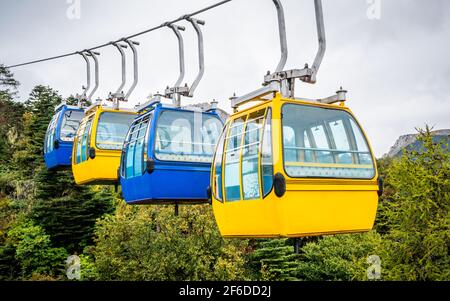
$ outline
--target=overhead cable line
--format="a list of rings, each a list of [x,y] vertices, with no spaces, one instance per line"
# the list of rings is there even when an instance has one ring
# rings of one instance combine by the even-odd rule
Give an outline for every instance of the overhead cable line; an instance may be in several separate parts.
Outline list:
[[[102,44],[88,49],[82,50],[83,51],[92,51],[101,48],[123,41],[134,38],[141,35],[163,28],[169,25],[189,18],[218,7],[232,1],[233,0],[224,0],[189,14],[184,15],[178,18],[171,21],[166,22],[162,24],[146,30],[121,38],[117,40]],[[74,52],[46,58],[18,64],[5,67],[8,68],[13,68],[33,64],[62,58],[78,54],[82,51],[74,51]]]

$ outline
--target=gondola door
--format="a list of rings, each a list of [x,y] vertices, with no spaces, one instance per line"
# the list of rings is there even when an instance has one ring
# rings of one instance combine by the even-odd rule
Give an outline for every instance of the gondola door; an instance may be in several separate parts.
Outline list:
[[[120,172],[122,178],[127,180],[126,189],[121,189],[125,200],[132,198],[137,199],[141,199],[141,195],[145,194],[146,190],[153,189],[149,185],[147,177],[143,177],[144,173],[148,172],[147,167],[147,163],[149,148],[149,131],[152,129],[151,125],[153,118],[153,111],[135,119],[129,130],[123,146],[121,162],[121,168]]]

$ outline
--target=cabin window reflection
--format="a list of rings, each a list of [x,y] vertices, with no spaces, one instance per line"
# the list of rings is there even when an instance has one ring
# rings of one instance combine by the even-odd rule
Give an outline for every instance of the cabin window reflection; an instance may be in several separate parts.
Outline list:
[[[238,118],[231,122],[227,134],[225,141],[225,148],[223,157],[224,173],[224,183],[225,201],[252,200],[260,199],[271,191],[273,183],[273,165],[272,142],[271,113],[270,109],[261,109],[243,117]]]
[[[222,171],[222,164],[224,148],[225,137],[228,130],[228,125],[226,125],[220,137],[215,154],[214,161],[214,167],[213,176],[214,174],[213,183],[213,187],[214,195],[217,200],[222,201],[223,199],[223,191],[222,178],[223,180]]]
[[[272,190],[273,182],[273,164],[272,141],[272,128],[271,124],[272,120],[271,115],[271,109],[269,108],[266,114],[264,129],[262,140],[261,153],[261,176],[262,180],[263,196],[265,196]]]
[[[85,119],[82,121],[78,130],[74,145],[75,153],[75,162],[76,164],[81,163],[87,160],[88,158],[88,150],[90,146],[90,132],[92,124],[93,116],[92,116],[87,119]]]
[[[240,154],[242,147],[242,139],[244,131],[244,127],[245,117],[236,119],[232,122],[228,131],[228,135],[226,139],[226,147],[224,159],[224,175],[225,197],[225,201],[236,201],[241,199],[240,178]]]
[[[69,110],[64,113],[63,119],[61,125],[60,136],[60,140],[69,142],[73,141],[80,123],[80,122],[84,115],[84,112],[80,111]]]
[[[199,112],[187,111],[178,111],[166,110],[161,113],[157,124],[155,146],[155,155],[157,159],[165,161],[187,162],[206,163],[211,163],[214,154],[214,150],[223,125],[220,119],[216,116]]]
[[[124,140],[126,136],[130,126],[135,116],[134,114],[119,113],[109,112],[103,112],[100,116],[97,127],[96,142],[97,148],[105,150],[119,150],[122,148]]]
[[[151,115],[147,114],[137,119],[131,126],[126,138],[126,141],[124,142],[122,158],[123,162],[122,165],[125,169],[125,178],[130,178],[140,176],[144,173],[144,168],[146,159],[144,155],[146,152],[145,150],[146,146],[147,136],[146,138],[148,126],[151,121]]]
[[[46,132],[44,146],[44,153],[48,153],[54,150],[54,143],[55,137],[56,125],[60,115],[61,111],[60,111],[55,115],[53,116],[50,122]]]
[[[246,123],[244,143],[242,151],[242,177],[243,199],[246,200],[260,198],[260,187],[259,164],[259,152],[264,120],[264,116],[265,110],[260,110],[249,115]]]
[[[363,179],[370,179],[375,175],[374,164],[367,142],[360,128],[350,114],[343,110],[331,109],[313,106],[294,104],[287,104],[282,107],[283,119],[283,150],[284,166],[287,174],[291,177],[313,177]]]

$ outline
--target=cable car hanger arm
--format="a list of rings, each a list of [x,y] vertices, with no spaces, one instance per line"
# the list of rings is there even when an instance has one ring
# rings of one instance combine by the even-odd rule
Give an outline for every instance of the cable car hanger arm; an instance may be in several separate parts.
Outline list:
[[[94,61],[95,79],[95,85],[93,89],[87,98],[87,100],[91,100],[92,97],[98,88],[99,84],[99,66],[98,62],[97,55],[100,55],[100,53],[91,51],[92,50],[86,50],[87,54],[92,57]]]
[[[114,103],[125,98],[123,91],[123,87],[125,86],[126,82],[126,58],[125,53],[123,49],[129,47],[125,44],[120,44],[117,42],[112,42],[109,44],[115,46],[118,50],[121,56],[121,67],[122,81],[115,93],[111,92],[110,92],[108,96],[107,101],[110,101]]]
[[[124,44],[120,44],[116,42],[112,42],[112,45],[116,47],[118,50],[121,56],[121,64],[122,80],[121,84],[116,91],[115,94],[119,94],[119,93],[123,92],[123,89],[126,83],[126,57],[123,48],[127,48],[128,46]]]
[[[307,63],[303,69],[296,69],[284,71],[283,69],[287,60],[288,53],[287,44],[285,20],[284,12],[282,4],[280,0],[272,0],[277,10],[278,24],[281,52],[281,57],[275,72],[273,73],[268,72],[264,79],[263,85],[267,87],[256,90],[240,97],[234,97],[230,98],[232,102],[232,107],[235,111],[241,105],[268,95],[273,92],[280,92],[284,97],[295,98],[295,79],[299,79],[304,82],[314,84],[316,81],[316,76],[324,55],[326,48],[326,43],[322,5],[321,0],[314,0],[315,4],[315,12],[319,46],[312,68],[308,67]],[[341,99],[343,95],[339,96],[334,95],[335,99]]]
[[[310,82],[315,84],[316,80],[316,76],[320,66],[326,50],[326,44],[325,31],[322,4],[321,0],[315,0],[315,7],[316,21],[318,38],[319,44],[319,48],[314,61],[312,68],[312,74],[310,77]]]
[[[179,61],[179,69],[180,71],[179,76],[173,88],[167,87],[164,95],[168,98],[172,98],[175,106],[180,108],[180,95],[189,95],[189,89],[187,85],[183,87],[180,86],[184,78],[185,73],[184,52],[184,43],[183,38],[180,32],[185,30],[185,27],[176,25],[176,24],[165,23],[164,25],[172,29],[176,36],[178,41]]]
[[[272,81],[276,81],[281,82],[281,89],[284,94],[291,94],[287,96],[293,97],[294,83],[293,81],[297,78],[306,83],[314,84],[316,81],[316,76],[325,53],[326,47],[326,40],[322,4],[321,0],[314,0],[315,14],[319,47],[318,51],[315,57],[312,68],[308,67],[307,63],[303,69],[298,69],[283,71],[287,58],[288,53],[284,12],[283,7],[280,0],[273,0],[277,10],[280,38],[282,56],[275,72],[271,74],[269,72],[264,79],[264,84],[267,84]],[[292,81],[292,84],[287,82]]]
[[[132,41],[128,39],[124,40],[130,47],[133,53],[133,70],[134,70],[133,74],[134,78],[132,86],[130,87],[125,96],[124,100],[128,102],[129,97],[134,90],[137,85],[138,81],[138,59],[137,50],[135,46],[136,45],[140,45],[140,43],[135,41]]]
[[[199,71],[198,75],[197,76],[191,86],[189,90],[189,97],[193,97],[195,89],[196,89],[202,78],[204,74],[204,50],[203,35],[201,29],[199,25],[205,25],[205,21],[200,20],[189,17],[186,17],[186,20],[191,23],[195,30],[197,34],[198,39]]]
[[[279,72],[283,70],[285,66],[287,59],[288,55],[288,51],[286,33],[285,17],[283,7],[280,1],[281,0],[273,0],[274,3],[277,9],[278,22],[281,52],[281,57],[279,62],[276,68],[275,72]]]
[[[87,73],[86,80],[86,86],[82,86],[82,89],[83,91],[81,95],[76,94],[78,95],[76,97],[78,101],[78,106],[81,107],[83,99],[84,100],[86,100],[87,94],[87,92],[90,88],[90,62],[85,53],[83,52],[78,52],[78,54],[82,56],[86,63],[86,75]]]

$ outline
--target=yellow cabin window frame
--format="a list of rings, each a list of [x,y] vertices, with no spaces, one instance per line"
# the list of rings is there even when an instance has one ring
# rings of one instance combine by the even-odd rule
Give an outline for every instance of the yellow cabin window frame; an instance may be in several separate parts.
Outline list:
[[[217,200],[221,202],[224,200],[223,195],[224,195],[223,190],[223,159],[225,143],[225,139],[228,133],[228,129],[231,122],[227,122],[224,126],[222,132],[219,137],[218,142],[216,146],[215,154],[212,163],[211,178],[210,182],[212,186],[212,191],[213,197]],[[219,168],[220,170],[220,176],[217,175]],[[217,186],[220,184],[220,187]]]
[[[370,180],[377,176],[374,157],[366,137],[359,123],[349,111],[342,109],[287,102],[281,106],[281,133],[283,168],[286,175],[291,178],[341,179],[362,180]],[[295,129],[285,123],[287,113],[291,114],[300,107],[305,110],[303,116],[297,116]],[[331,127],[330,123],[339,124],[340,121],[342,125],[341,135],[346,139],[348,149],[338,149],[337,145],[343,145],[342,137],[338,137]],[[288,128],[294,131],[294,145],[287,146]],[[332,115],[331,110],[336,115],[334,118],[328,119],[319,118],[313,119],[315,110],[321,116]],[[301,121],[310,118],[306,127],[301,127]],[[340,158],[345,153],[345,159]],[[290,106],[289,111],[285,108]]]
[[[274,167],[273,158],[272,127],[272,111],[269,106],[263,107],[230,120],[224,128],[223,144],[219,140],[217,153],[213,163],[212,174],[213,193],[215,198],[222,202],[230,202],[260,200],[267,196],[273,190],[273,171]],[[238,170],[237,175],[239,183],[239,196],[238,198],[236,188],[232,198],[229,197],[230,191],[227,191],[227,173],[230,169],[227,169],[227,152],[233,151],[235,156],[238,155],[238,160],[232,164],[238,164]],[[262,168],[262,160],[264,140],[266,134],[270,136],[270,143],[267,150],[270,154],[271,164],[270,187],[264,185],[265,181]],[[249,167],[243,165],[246,160],[246,155],[248,159],[247,161],[253,160],[253,162],[246,162],[249,166],[253,165],[253,171],[245,174],[243,169]],[[251,156],[257,156],[257,161],[254,162],[254,158],[248,157],[251,148],[256,145],[256,153]],[[217,187],[218,185],[217,181],[218,161],[216,160],[220,160],[220,173],[221,187]],[[240,143],[233,143],[233,148],[229,150],[230,140],[237,137]],[[256,179],[257,183],[254,187],[257,191],[250,191],[252,186],[249,184]],[[242,128],[234,134],[233,129],[237,127]],[[250,135],[256,136],[256,141],[251,142],[252,139]],[[251,129],[249,127],[250,124],[257,125]],[[268,125],[269,127],[269,132],[265,133]],[[243,122],[236,125],[239,120]],[[236,187],[235,185],[228,187]],[[218,189],[220,188],[220,196]]]
[[[135,115],[127,112],[107,111],[103,111],[98,113],[98,117],[96,118],[95,131],[94,144],[97,150],[112,151],[117,151],[121,152],[123,145],[125,139],[128,132],[129,128],[133,121]],[[111,137],[104,138],[103,141],[99,139],[99,135],[103,134],[99,128],[102,122],[102,116],[104,119],[104,116],[110,116],[113,121],[115,122],[111,122],[105,127],[109,130],[115,126],[118,126],[117,119],[119,117],[125,117],[125,116],[129,118],[124,134],[119,137],[115,137],[116,139],[112,139],[114,133],[106,131],[105,133]],[[124,124],[119,124],[124,126]],[[113,141],[117,140],[119,141]]]
[[[92,114],[83,118],[81,122],[74,141],[73,149],[73,153],[72,155],[74,159],[73,162],[76,164],[80,164],[88,160],[89,156],[89,150],[91,143],[91,137],[92,129],[94,121],[95,114]]]

